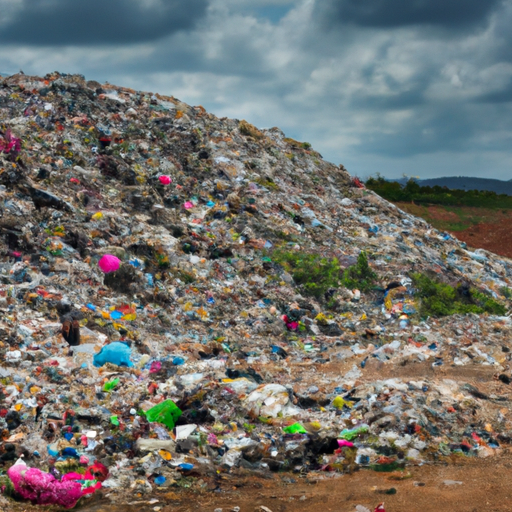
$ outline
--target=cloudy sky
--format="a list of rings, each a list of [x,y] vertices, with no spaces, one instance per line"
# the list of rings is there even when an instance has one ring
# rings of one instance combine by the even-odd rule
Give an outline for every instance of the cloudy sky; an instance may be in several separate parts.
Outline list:
[[[53,71],[84,74],[86,78],[171,95],[193,105],[202,105],[216,115],[245,119],[260,127],[279,126],[288,136],[311,143],[327,160],[345,165],[351,173],[365,178],[378,172],[388,177],[469,175],[512,180],[512,0],[46,0],[0,0],[0,73],[44,74]]]

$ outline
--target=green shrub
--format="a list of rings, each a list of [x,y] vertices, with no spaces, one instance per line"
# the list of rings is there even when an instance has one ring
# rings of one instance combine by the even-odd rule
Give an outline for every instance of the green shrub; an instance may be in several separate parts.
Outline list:
[[[436,317],[457,314],[464,314],[475,313],[477,314],[488,313],[496,315],[504,315],[507,310],[505,306],[488,296],[472,287],[468,287],[464,285],[460,285],[456,288],[448,284],[435,280],[424,274],[418,273],[411,274],[413,284],[416,289],[416,296],[420,298],[421,303],[420,308],[420,316],[425,317],[432,316]]]
[[[357,288],[361,291],[366,291],[372,288],[377,278],[376,273],[372,271],[368,263],[367,253],[362,250],[358,257],[356,264],[347,268],[344,272],[343,277],[343,284],[348,288],[352,290]]]
[[[297,285],[301,286],[305,294],[319,298],[323,298],[325,293],[331,288],[338,288],[340,284],[341,270],[337,258],[330,259],[322,257],[317,254],[308,254],[295,251],[278,250],[273,251],[272,258],[274,262],[279,264],[292,276],[294,281]]]
[[[309,254],[292,251],[286,251],[278,249],[272,253],[272,260],[280,265],[291,274],[295,283],[302,287],[305,294],[319,298],[323,298],[326,292],[330,289],[344,286],[350,289],[358,289],[362,291],[366,291],[372,288],[377,278],[376,274],[369,268],[367,255],[364,251],[360,253],[356,264],[347,268],[343,273],[336,258],[329,259],[316,254]]]

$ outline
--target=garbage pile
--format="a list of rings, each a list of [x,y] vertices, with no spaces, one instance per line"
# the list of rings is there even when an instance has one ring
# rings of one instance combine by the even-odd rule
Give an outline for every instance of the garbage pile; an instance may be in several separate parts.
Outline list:
[[[175,486],[206,485],[204,479],[221,473],[291,471],[306,475],[324,471],[350,472],[362,467],[382,472],[454,456],[492,456],[512,441],[510,402],[512,323],[508,313],[511,298],[512,262],[482,250],[473,250],[368,191],[342,167],[327,162],[307,143],[288,138],[277,128],[261,130],[244,121],[217,118],[200,106],[192,107],[174,98],[85,80],[82,76],[53,73],[42,78],[16,74],[0,81],[0,447],[0,484],[6,494],[41,505],[56,504],[69,508],[102,489],[112,501]]]

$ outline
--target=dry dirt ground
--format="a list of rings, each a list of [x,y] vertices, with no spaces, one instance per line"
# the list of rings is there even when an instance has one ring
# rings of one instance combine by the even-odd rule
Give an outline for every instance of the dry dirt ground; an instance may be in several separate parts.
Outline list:
[[[373,511],[377,504],[384,502],[386,512],[510,512],[512,508],[512,488],[510,481],[512,474],[512,453],[504,453],[484,460],[459,457],[441,464],[410,467],[403,473],[379,473],[364,469],[350,475],[342,475],[331,473],[321,474],[315,473],[303,478],[293,474],[275,474],[270,477],[259,477],[252,474],[234,476],[221,480],[220,491],[208,490],[193,492],[182,489],[161,492],[131,500],[122,505],[113,504],[99,493],[90,501],[74,510],[85,512],[211,512],[218,508],[228,512],[240,507],[240,512],[254,512],[262,504],[274,512],[354,512],[357,505],[363,505]],[[4,512],[34,512],[38,510],[56,511],[58,509],[17,505],[7,507]]]
[[[498,210],[482,208],[461,207],[424,206],[408,203],[396,203],[398,207],[407,212],[423,218],[439,229],[447,231],[460,240],[466,242],[471,248],[482,248],[503,256],[512,258],[512,210]]]
[[[365,469],[351,475],[322,474],[303,478],[288,474],[277,474],[269,478],[259,478],[252,475],[224,481],[221,492],[209,491],[194,493],[184,490],[155,494],[158,503],[149,503],[149,498],[140,498],[127,505],[117,506],[104,501],[89,504],[78,509],[82,512],[179,512],[212,512],[219,507],[225,512],[240,506],[240,512],[253,512],[262,504],[274,512],[353,512],[358,504],[373,510],[378,503],[385,502],[385,512],[510,512],[512,508],[512,489],[510,482],[512,471],[512,459],[509,453],[491,459],[481,460],[463,458],[444,464],[408,468],[405,479],[397,480],[397,474],[377,473]],[[26,510],[32,512],[35,508],[16,508],[16,512]],[[396,490],[396,494],[386,494],[392,490]]]

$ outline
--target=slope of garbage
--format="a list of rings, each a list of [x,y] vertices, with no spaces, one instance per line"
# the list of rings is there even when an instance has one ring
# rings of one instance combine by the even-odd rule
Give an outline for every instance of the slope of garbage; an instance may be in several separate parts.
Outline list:
[[[512,441],[510,410],[510,358],[512,326],[509,316],[512,261],[482,250],[472,252],[462,243],[368,191],[342,167],[327,162],[308,144],[288,138],[277,128],[261,130],[244,121],[215,117],[200,106],[190,107],[178,99],[85,80],[82,76],[54,73],[43,78],[17,75],[0,80],[0,426],[0,483],[6,495],[40,504],[55,504],[70,508],[101,490],[113,502],[177,486],[200,487],[221,473],[291,471],[304,476],[317,472],[349,472],[359,468],[390,472],[414,464],[443,461],[452,456],[491,457]],[[425,315],[413,275],[424,275],[496,305],[495,312],[456,314],[439,317]],[[297,265],[302,255],[311,255],[313,264],[300,274]],[[360,280],[363,266],[372,282]]]

